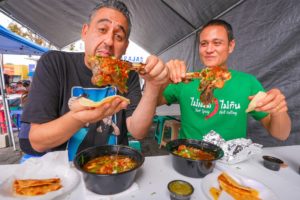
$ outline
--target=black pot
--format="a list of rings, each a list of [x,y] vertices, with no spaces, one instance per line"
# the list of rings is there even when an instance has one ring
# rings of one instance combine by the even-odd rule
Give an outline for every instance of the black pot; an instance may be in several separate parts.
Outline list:
[[[173,140],[167,143],[166,147],[169,152],[171,153],[172,159],[172,163],[173,167],[175,170],[183,175],[190,177],[198,178],[202,178],[213,171],[216,161],[217,160],[223,157],[224,153],[222,149],[219,147],[213,144],[204,141],[188,139],[176,139],[178,140]],[[197,148],[202,150],[213,154],[215,158],[216,159],[210,160],[195,160],[187,158],[182,157],[173,153],[174,150],[178,148],[179,145],[184,145]]]
[[[102,146],[98,146],[89,148],[84,150],[77,154],[73,162],[75,166],[78,170],[82,172],[86,187],[90,190],[96,193],[106,195],[115,194],[126,190],[133,184],[137,170],[140,168],[144,161],[144,157],[136,150],[132,148],[127,146],[115,145],[106,145]],[[116,155],[118,151],[118,155],[124,155],[128,156],[133,159],[137,162],[137,166],[131,170],[120,173],[106,175],[102,174],[98,174],[87,172],[83,170],[83,166],[89,161],[94,158],[105,155]]]

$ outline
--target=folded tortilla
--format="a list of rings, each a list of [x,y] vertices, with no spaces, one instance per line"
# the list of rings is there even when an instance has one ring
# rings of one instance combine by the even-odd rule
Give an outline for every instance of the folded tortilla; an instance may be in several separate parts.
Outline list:
[[[254,97],[249,104],[247,109],[246,110],[247,113],[252,111],[256,108],[257,104],[258,101],[264,98],[267,94],[265,92],[261,92],[261,91],[257,93]]]
[[[260,200],[259,193],[259,191],[255,189],[250,187],[244,186],[235,180],[225,172],[222,172],[218,177],[218,182],[220,186],[220,188],[226,192],[235,199],[254,200]]]
[[[109,103],[113,101],[117,98],[121,98],[120,99],[129,103],[130,103],[130,100],[122,96],[118,95],[113,95],[115,96],[110,96],[105,98],[100,101],[96,102],[91,100],[84,97],[79,98],[79,102],[82,106],[93,107],[99,107],[106,103]]]
[[[13,189],[15,193],[19,195],[30,196],[34,196],[46,194],[46,193],[58,190],[58,189],[62,188],[61,182],[60,178],[53,178],[49,179],[29,179],[15,180],[13,184]]]

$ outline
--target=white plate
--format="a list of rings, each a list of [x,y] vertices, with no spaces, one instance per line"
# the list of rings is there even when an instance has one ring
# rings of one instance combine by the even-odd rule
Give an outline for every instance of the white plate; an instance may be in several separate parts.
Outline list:
[[[261,183],[257,181],[246,177],[231,173],[232,172],[225,172],[233,178],[239,183],[245,186],[247,186],[255,189],[259,191],[260,198],[264,200],[278,200],[278,197],[274,194],[275,193],[268,188],[268,187]],[[205,194],[208,198],[213,200],[213,199],[209,191],[211,187],[214,187],[219,188],[218,177],[222,172],[216,172],[208,175],[202,180],[202,189]]]
[[[61,182],[63,187],[60,189],[56,191],[47,193],[48,194],[33,197],[29,197],[19,196],[14,195],[12,188],[13,181],[17,178],[14,174],[11,174],[5,181],[1,183],[0,188],[0,199],[11,200],[21,199],[40,200],[58,199],[60,200],[65,199],[69,199],[69,196],[72,190],[73,191],[79,184],[81,179],[80,174],[75,170],[77,169],[72,169],[68,167],[60,166],[61,167],[56,167],[55,170],[48,169],[48,173],[44,174],[36,173],[38,174],[36,176],[24,177],[21,178],[30,178],[34,179],[43,178],[52,178],[57,177],[61,179]]]

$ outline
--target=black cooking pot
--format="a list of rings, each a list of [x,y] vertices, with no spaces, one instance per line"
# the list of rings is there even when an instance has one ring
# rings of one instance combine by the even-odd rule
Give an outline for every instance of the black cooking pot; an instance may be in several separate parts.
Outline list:
[[[186,139],[176,139],[178,140],[173,140],[167,143],[166,147],[169,152],[171,153],[172,159],[172,164],[174,169],[178,172],[185,176],[197,178],[201,178],[212,172],[215,166],[216,160],[222,158],[224,154],[223,150],[219,147],[215,145],[208,142],[198,140]],[[194,147],[210,153],[214,155],[215,159],[211,160],[196,160],[182,157],[172,152],[177,149],[179,145],[185,145],[189,147]]]
[[[137,170],[140,168],[144,161],[144,157],[136,150],[132,148],[127,146],[117,145],[106,145],[102,146],[98,146],[89,148],[84,150],[77,154],[73,162],[75,166],[78,170],[82,172],[86,187],[90,190],[96,193],[106,195],[115,194],[126,190],[133,184]],[[97,174],[88,172],[83,170],[83,166],[90,160],[100,156],[109,155],[116,155],[118,152],[118,155],[123,155],[128,156],[133,159],[137,162],[137,166],[131,170],[120,173],[107,175],[105,174]]]

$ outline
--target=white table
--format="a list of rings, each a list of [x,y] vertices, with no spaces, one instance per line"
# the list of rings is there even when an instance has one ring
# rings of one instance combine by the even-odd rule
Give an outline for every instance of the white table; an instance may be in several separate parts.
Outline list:
[[[278,199],[283,200],[288,199],[293,200],[300,199],[300,174],[297,173],[300,165],[300,145],[295,146],[277,147],[263,149],[263,154],[253,157],[252,159],[242,163],[233,165],[226,165],[218,162],[215,171],[224,170],[231,171],[240,175],[243,175],[256,180],[264,184],[272,190],[278,197]],[[158,200],[169,199],[169,194],[167,188],[168,182],[175,179],[180,179],[188,181],[194,186],[195,190],[192,199],[208,199],[204,194],[201,187],[202,178],[192,178],[186,177],[176,172],[172,167],[170,156],[156,156],[154,157],[146,157],[145,162],[136,179],[141,190],[120,199],[156,199]],[[272,155],[282,159],[290,166],[288,167],[276,172],[265,168],[262,164],[262,155]]]
[[[231,165],[226,165],[218,162],[215,171],[224,170],[248,177],[256,180],[262,183],[272,190],[277,195],[279,200],[292,200],[300,199],[300,175],[297,173],[300,165],[300,145],[293,146],[277,147],[263,149],[263,154],[255,156],[249,160],[239,164]],[[204,194],[201,187],[202,181],[204,179],[198,178],[192,178],[186,177],[176,172],[172,167],[170,156],[156,156],[152,157],[146,157],[145,162],[142,167],[138,172],[136,179],[139,189],[136,191],[129,194],[117,197],[111,198],[110,199],[134,200],[135,199],[139,200],[143,199],[148,200],[168,200],[169,198],[167,187],[168,182],[175,179],[181,179],[190,182],[195,188],[192,200],[204,199],[208,199]],[[273,155],[283,160],[288,164],[288,168],[283,168],[276,172],[266,169],[262,164],[262,155]],[[18,165],[0,165],[1,179],[4,176],[8,177],[13,171],[13,169]],[[78,187],[74,193],[78,193],[72,196],[78,197],[77,194],[82,194],[83,184]]]

